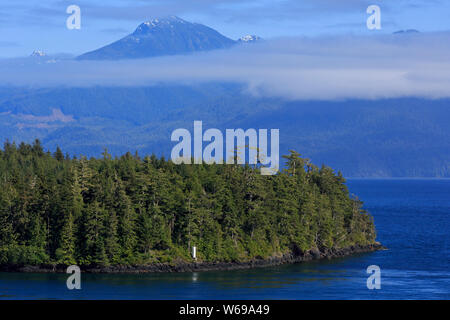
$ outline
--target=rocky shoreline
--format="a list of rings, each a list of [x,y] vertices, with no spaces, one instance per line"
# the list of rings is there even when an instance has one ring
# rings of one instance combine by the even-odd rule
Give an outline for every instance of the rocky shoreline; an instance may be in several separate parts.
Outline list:
[[[93,273],[146,273],[169,272],[191,272],[246,269],[252,268],[274,266],[285,264],[291,264],[322,259],[330,259],[344,257],[359,253],[364,253],[387,249],[377,242],[373,244],[364,246],[352,246],[347,248],[326,250],[327,251],[312,250],[305,252],[299,252],[295,250],[291,253],[278,257],[273,257],[266,259],[255,259],[250,261],[242,262],[182,262],[174,264],[160,263],[145,265],[87,266],[81,266],[82,272]],[[4,272],[53,273],[57,272],[61,273],[66,272],[66,265],[40,265],[36,266],[26,265],[5,265],[0,267],[0,271]]]

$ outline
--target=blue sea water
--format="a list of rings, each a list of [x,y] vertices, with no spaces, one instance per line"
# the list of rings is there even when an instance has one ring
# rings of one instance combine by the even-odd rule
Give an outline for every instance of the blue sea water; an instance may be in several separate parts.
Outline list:
[[[329,261],[319,261],[259,269],[231,271],[194,273],[128,275],[121,274],[105,275],[82,274],[82,290],[67,290],[66,285],[67,274],[38,274],[0,273],[0,299],[450,299],[450,253],[449,249],[450,227],[450,180],[443,179],[429,180],[425,179],[371,180],[354,179],[348,181],[349,190],[365,202],[365,207],[373,214],[378,233],[378,240],[390,249]],[[366,268],[372,264],[381,268],[381,289],[369,290],[366,284],[367,277]]]

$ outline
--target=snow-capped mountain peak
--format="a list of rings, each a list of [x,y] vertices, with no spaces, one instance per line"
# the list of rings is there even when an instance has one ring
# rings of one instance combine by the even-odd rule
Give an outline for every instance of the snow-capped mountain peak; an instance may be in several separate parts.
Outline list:
[[[96,50],[81,55],[76,59],[97,60],[107,60],[128,59],[143,58],[159,56],[191,53],[199,51],[205,51],[217,49],[224,49],[233,46],[237,42],[224,36],[215,30],[199,23],[194,23],[186,21],[176,16],[171,16],[167,17],[151,19],[139,25],[134,32],[117,41]]]
[[[46,56],[46,53],[40,50],[34,50],[30,56],[35,57],[42,57]]]
[[[163,28],[167,27],[172,28],[176,25],[181,24],[188,24],[188,22],[176,16],[168,16],[170,17],[158,18],[152,19],[143,23],[138,26],[134,33],[135,34],[140,34],[148,32],[156,28]]]

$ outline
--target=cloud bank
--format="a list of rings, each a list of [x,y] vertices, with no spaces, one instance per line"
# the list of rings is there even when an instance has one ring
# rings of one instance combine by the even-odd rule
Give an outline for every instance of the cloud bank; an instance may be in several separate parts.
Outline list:
[[[432,33],[412,35],[392,35],[365,37],[349,36],[306,38],[286,38],[267,41],[259,44],[240,46],[227,50],[222,50],[183,56],[174,56],[135,60],[111,61],[84,61],[44,59],[14,59],[0,60],[0,86],[25,86],[42,87],[63,86],[74,87],[97,86],[144,86],[165,83],[197,83],[215,81],[244,83],[251,94],[261,96],[282,97],[288,99],[329,100],[342,99],[374,99],[404,97],[444,98],[450,96],[450,33]]]

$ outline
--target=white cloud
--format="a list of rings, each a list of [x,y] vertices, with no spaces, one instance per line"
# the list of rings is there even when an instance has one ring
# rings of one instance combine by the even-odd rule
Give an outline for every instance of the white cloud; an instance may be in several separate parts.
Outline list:
[[[433,98],[450,97],[450,33],[436,33],[434,34],[398,35],[363,37],[346,36],[323,38],[287,38],[268,41],[258,45],[242,46],[227,50],[223,50],[184,56],[173,56],[138,60],[116,61],[59,61],[55,63],[43,63],[37,64],[26,59],[4,60],[0,62],[0,81],[3,85],[30,86],[125,86],[148,85],[163,82],[179,82],[184,83],[214,81],[232,81],[245,83],[252,94],[266,96],[279,96],[291,99],[325,99],[367,98],[373,99],[411,96]]]

